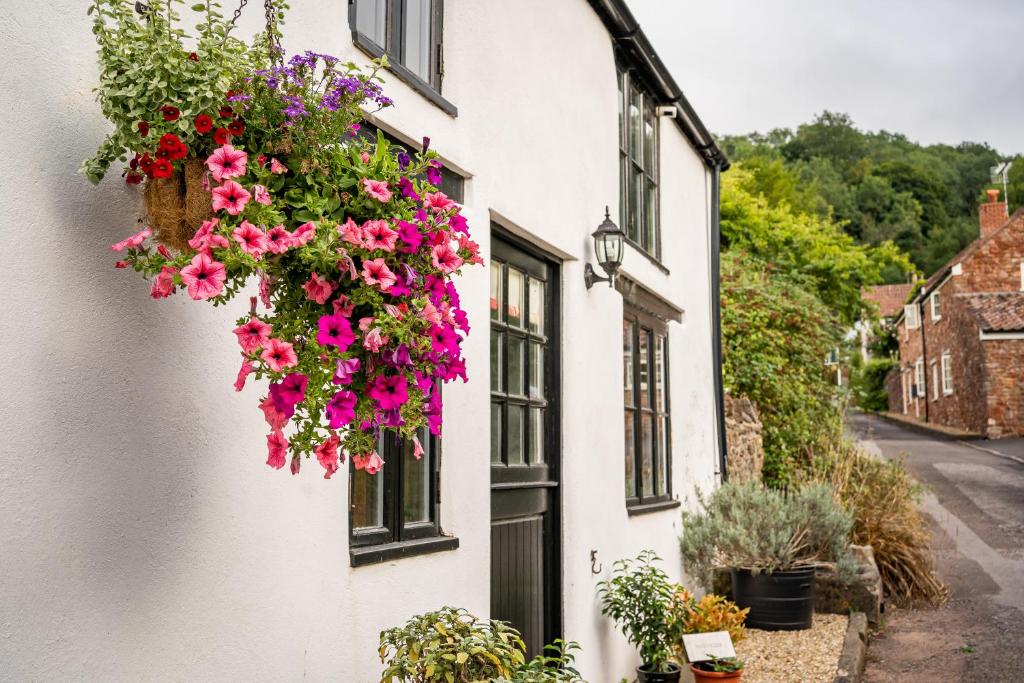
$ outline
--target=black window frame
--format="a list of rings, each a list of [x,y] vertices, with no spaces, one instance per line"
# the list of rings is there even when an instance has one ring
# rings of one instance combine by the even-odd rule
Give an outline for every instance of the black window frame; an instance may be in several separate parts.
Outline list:
[[[406,0],[378,0],[385,3],[385,40],[383,45],[359,30],[357,24],[357,5],[360,0],[348,0],[348,19],[354,45],[376,59],[386,54],[389,62],[388,69],[404,82],[452,117],[457,116],[457,107],[441,95],[444,76],[444,52],[443,48],[444,0],[431,0],[430,15],[431,35],[429,76],[425,79],[405,65],[404,19],[406,15]]]
[[[660,212],[660,119],[657,115],[657,102],[651,91],[638,76],[637,71],[619,62],[616,69],[618,108],[619,218],[627,242],[660,264],[662,251]],[[635,94],[640,115],[639,144],[634,144],[630,116],[630,103]],[[630,187],[636,172],[640,173],[644,195],[636,202],[632,201]],[[646,148],[644,127],[649,124],[652,129],[652,141],[649,155]],[[649,192],[653,189],[653,207],[649,199]],[[653,221],[648,231],[647,221]],[[637,212],[634,221],[633,210]]]
[[[632,403],[627,403],[624,386],[624,424],[628,414],[632,411],[632,466],[634,481],[633,496],[624,491],[626,505],[631,514],[653,511],[679,506],[679,501],[673,497],[672,484],[673,460],[671,413],[669,333],[667,321],[628,303],[624,303],[623,326],[623,351],[625,351],[625,332],[627,323],[632,323],[631,356],[630,368],[626,368],[624,355],[624,380],[628,371],[632,381]],[[653,494],[645,496],[643,485],[642,450],[642,417],[650,415],[653,444],[651,475]],[[640,399],[641,373],[640,336],[645,333],[650,335],[647,346],[648,398],[645,408]],[[656,347],[659,336],[663,341],[663,355],[662,362],[664,403],[660,411],[657,406]],[[659,490],[659,447],[664,442],[665,491]],[[630,455],[624,440],[623,467]],[[663,420],[665,434],[662,442],[658,420]]]
[[[360,566],[408,556],[453,549],[460,545],[456,537],[444,535],[440,522],[440,502],[441,440],[431,435],[423,445],[426,452],[422,457],[429,458],[428,499],[429,520],[422,522],[404,522],[404,509],[405,459],[413,456],[402,452],[409,444],[395,434],[388,434],[382,437],[382,457],[386,464],[374,475],[361,475],[384,478],[381,497],[382,513],[382,525],[378,527],[362,527],[357,530],[354,524],[355,497],[354,492],[356,471],[353,462],[349,459],[349,543],[351,566]]]

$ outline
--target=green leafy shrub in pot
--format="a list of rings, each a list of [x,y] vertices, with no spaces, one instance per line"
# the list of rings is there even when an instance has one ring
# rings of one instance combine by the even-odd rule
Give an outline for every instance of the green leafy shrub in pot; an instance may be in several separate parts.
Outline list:
[[[574,667],[575,651],[580,649],[579,644],[574,641],[567,642],[557,638],[554,643],[546,645],[543,653],[538,655],[507,679],[497,679],[494,683],[583,683],[579,673]]]
[[[698,496],[704,511],[696,513],[684,512],[680,544],[684,565],[687,571],[710,590],[715,568],[745,569],[755,573],[781,571],[812,567],[821,562],[835,562],[845,574],[852,575],[855,565],[849,547],[852,516],[837,503],[833,492],[828,486],[812,485],[786,491],[764,487],[757,482],[723,484],[710,497]]]

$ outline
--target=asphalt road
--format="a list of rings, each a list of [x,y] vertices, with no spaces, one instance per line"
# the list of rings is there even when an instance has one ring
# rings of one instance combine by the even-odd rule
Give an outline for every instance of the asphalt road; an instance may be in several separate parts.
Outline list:
[[[853,418],[854,431],[867,448],[888,458],[901,457],[925,489],[921,507],[929,519],[939,574],[951,589],[950,603],[937,609],[887,610],[885,630],[871,643],[865,680],[874,683],[897,681],[990,681],[1016,683],[1024,681],[1024,475],[1024,439],[968,442],[927,434],[871,416],[858,415]]]

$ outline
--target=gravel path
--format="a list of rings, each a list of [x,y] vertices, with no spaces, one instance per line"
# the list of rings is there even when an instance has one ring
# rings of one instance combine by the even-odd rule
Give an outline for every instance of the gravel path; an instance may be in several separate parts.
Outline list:
[[[742,683],[831,683],[835,676],[849,618],[844,615],[815,614],[812,629],[797,631],[767,631],[748,629],[748,637],[735,646],[738,658],[746,664],[742,678]]]

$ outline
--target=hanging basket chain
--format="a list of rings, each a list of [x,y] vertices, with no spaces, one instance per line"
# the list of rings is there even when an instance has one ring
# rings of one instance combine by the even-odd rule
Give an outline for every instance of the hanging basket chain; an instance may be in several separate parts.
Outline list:
[[[280,35],[276,28],[277,20],[277,14],[273,0],[264,0],[264,9],[267,39],[269,56],[272,62],[278,62],[282,60],[283,50],[280,44]],[[229,32],[234,28],[244,9],[248,5],[248,0],[240,0],[239,6],[234,12],[232,18],[229,23],[229,28],[224,37],[225,46]]]

